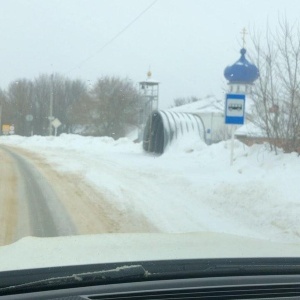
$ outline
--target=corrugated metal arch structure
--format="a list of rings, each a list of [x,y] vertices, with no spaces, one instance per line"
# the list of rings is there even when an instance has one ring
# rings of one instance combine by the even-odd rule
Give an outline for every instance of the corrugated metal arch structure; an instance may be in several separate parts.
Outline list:
[[[154,111],[150,116],[147,121],[144,131],[143,142],[143,149],[148,152],[162,154],[167,146],[176,139],[180,139],[180,137],[190,133],[195,133],[202,140],[206,142],[206,134],[205,127],[203,121],[200,116],[195,114],[189,113],[180,112],[164,111]]]

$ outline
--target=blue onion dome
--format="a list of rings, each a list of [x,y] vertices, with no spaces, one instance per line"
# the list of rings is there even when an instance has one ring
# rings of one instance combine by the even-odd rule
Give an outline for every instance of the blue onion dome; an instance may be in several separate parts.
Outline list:
[[[239,60],[231,66],[226,67],[224,71],[224,75],[227,80],[231,83],[233,84],[237,83],[242,84],[252,84],[259,76],[259,71],[257,67],[253,64],[251,63],[245,58],[246,51],[245,47],[240,50],[241,56]]]

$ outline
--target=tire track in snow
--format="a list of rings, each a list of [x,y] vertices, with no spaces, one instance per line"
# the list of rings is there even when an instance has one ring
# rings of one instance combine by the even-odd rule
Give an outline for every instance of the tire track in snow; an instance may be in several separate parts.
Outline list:
[[[85,182],[80,174],[73,174],[65,172],[56,171],[47,161],[37,154],[17,147],[8,147],[12,150],[28,160],[39,172],[47,181],[51,186],[57,195],[61,203],[65,208],[73,223],[76,227],[78,234],[88,234],[134,232],[158,232],[157,228],[137,213],[128,215],[111,203],[107,195],[105,196]]]
[[[13,170],[15,180],[10,180],[10,187],[14,194],[4,191],[5,198],[7,198],[11,204],[5,213],[7,217],[1,221],[1,227],[8,228],[15,233],[11,235],[11,240],[2,243],[8,243],[30,235],[41,237],[48,237],[65,235],[76,234],[76,230],[52,188],[45,179],[26,159],[5,147],[1,147],[1,152],[10,162],[10,169]],[[5,185],[6,180],[1,179],[2,184]]]

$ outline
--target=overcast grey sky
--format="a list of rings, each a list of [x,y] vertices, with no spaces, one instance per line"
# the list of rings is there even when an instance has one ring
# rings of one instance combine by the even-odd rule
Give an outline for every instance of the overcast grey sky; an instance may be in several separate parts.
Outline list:
[[[223,73],[224,68],[238,59],[241,46],[241,31],[244,26],[248,31],[263,30],[268,22],[273,29],[277,24],[278,16],[286,16],[290,23],[298,21],[300,9],[300,0],[158,0],[151,8],[109,45],[99,52],[101,48],[151,4],[153,0],[5,0],[0,0],[0,42],[0,88],[6,88],[9,82],[18,78],[32,79],[40,74],[57,72],[72,78],[79,78],[89,83],[105,74],[131,78],[134,83],[145,79],[149,66],[155,79],[161,82],[160,93],[160,107],[167,107],[175,97],[192,96],[204,97],[209,94],[213,94],[219,98],[223,96],[223,91],[226,85]]]

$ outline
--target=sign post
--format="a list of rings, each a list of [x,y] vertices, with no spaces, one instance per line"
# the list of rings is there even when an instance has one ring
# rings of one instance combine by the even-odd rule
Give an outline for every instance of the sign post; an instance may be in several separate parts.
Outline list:
[[[57,131],[58,127],[62,125],[62,124],[59,119],[55,118],[51,123],[51,124],[55,129],[55,136],[57,136]]]
[[[15,128],[13,124],[11,126],[10,124],[9,133],[10,135],[11,133],[11,135],[15,133]]]
[[[226,94],[225,111],[225,124],[231,125],[231,144],[230,159],[230,163],[231,167],[233,165],[234,151],[234,130],[235,126],[233,125],[242,125],[244,124],[245,114],[245,94]]]
[[[9,135],[10,127],[10,125],[8,124],[3,124],[2,127],[2,134],[5,135]]]
[[[31,136],[33,136],[33,128],[32,123],[33,119],[33,115],[29,114],[27,115],[26,116],[26,121],[28,122],[29,126],[28,125],[30,132]]]
[[[11,124],[3,124],[2,127],[2,134],[5,135],[11,135],[15,133],[15,128],[13,124],[9,125]]]

